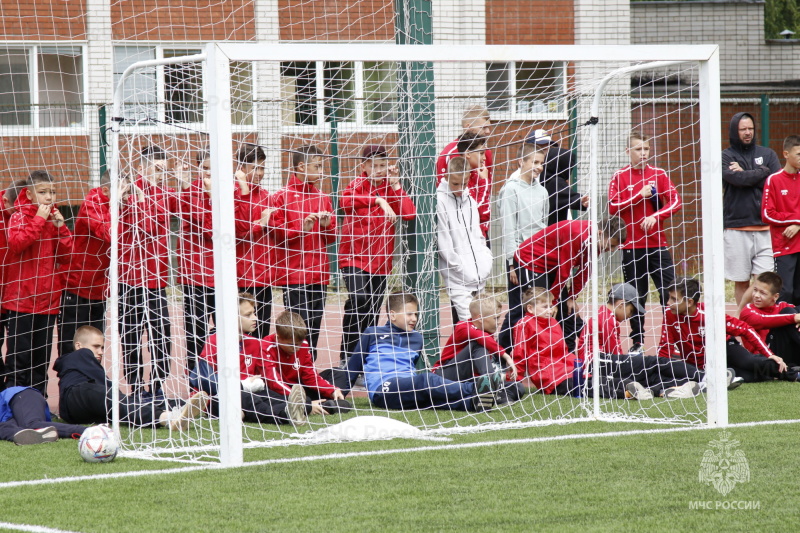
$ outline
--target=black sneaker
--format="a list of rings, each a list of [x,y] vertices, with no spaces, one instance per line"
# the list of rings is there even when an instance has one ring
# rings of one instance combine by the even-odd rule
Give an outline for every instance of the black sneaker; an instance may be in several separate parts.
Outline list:
[[[352,405],[349,401],[345,400],[327,400],[321,404],[322,408],[329,414],[345,414],[349,412],[353,409]]]
[[[628,352],[628,355],[644,355],[645,351],[643,344],[638,342],[633,343],[633,344]]]
[[[47,442],[54,442],[58,440],[58,435],[55,427],[48,427],[37,429],[23,429],[14,434],[13,440],[16,445],[30,445],[39,444]]]

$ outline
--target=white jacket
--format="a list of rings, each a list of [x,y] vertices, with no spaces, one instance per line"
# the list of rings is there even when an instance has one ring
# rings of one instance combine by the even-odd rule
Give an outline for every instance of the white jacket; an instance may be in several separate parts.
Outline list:
[[[439,267],[447,288],[475,291],[480,290],[484,287],[491,272],[493,258],[480,229],[477,204],[466,188],[459,197],[450,192],[448,182],[442,179],[437,189],[437,231],[439,255]]]

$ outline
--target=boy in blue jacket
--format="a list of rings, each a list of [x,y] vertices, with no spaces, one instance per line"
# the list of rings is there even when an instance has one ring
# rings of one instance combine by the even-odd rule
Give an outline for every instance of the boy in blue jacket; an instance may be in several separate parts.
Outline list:
[[[394,292],[387,297],[387,312],[390,320],[386,325],[368,327],[361,336],[349,361],[342,390],[346,397],[358,375],[363,374],[371,403],[376,407],[394,409],[422,409],[426,408],[477,411],[491,409],[495,402],[495,391],[499,390],[502,379],[500,373],[480,376],[470,381],[458,382],[449,380],[427,371],[418,372],[415,367],[423,348],[423,336],[414,329],[418,319],[418,300],[412,293]]]

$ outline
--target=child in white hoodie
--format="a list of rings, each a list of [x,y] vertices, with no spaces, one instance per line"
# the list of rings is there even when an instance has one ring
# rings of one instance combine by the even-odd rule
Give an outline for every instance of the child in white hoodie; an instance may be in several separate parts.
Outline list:
[[[470,174],[470,169],[465,157],[452,157],[448,165],[447,180],[440,183],[437,189],[437,232],[439,255],[439,266],[453,308],[453,323],[470,319],[469,306],[474,296],[483,289],[490,274],[492,266],[492,256],[481,231],[477,204],[466,189]]]

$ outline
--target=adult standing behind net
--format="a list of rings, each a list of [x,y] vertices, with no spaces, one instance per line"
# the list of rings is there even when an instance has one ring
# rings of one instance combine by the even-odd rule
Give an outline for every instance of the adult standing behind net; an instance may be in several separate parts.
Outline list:
[[[747,113],[741,112],[734,115],[730,122],[729,135],[730,147],[722,151],[723,211],[725,262],[725,278],[735,283],[735,302],[740,303],[750,284],[751,277],[773,269],[773,255],[769,227],[762,219],[761,213],[763,190],[766,178],[782,169],[776,153],[769,148],[757,145],[753,116]]]

